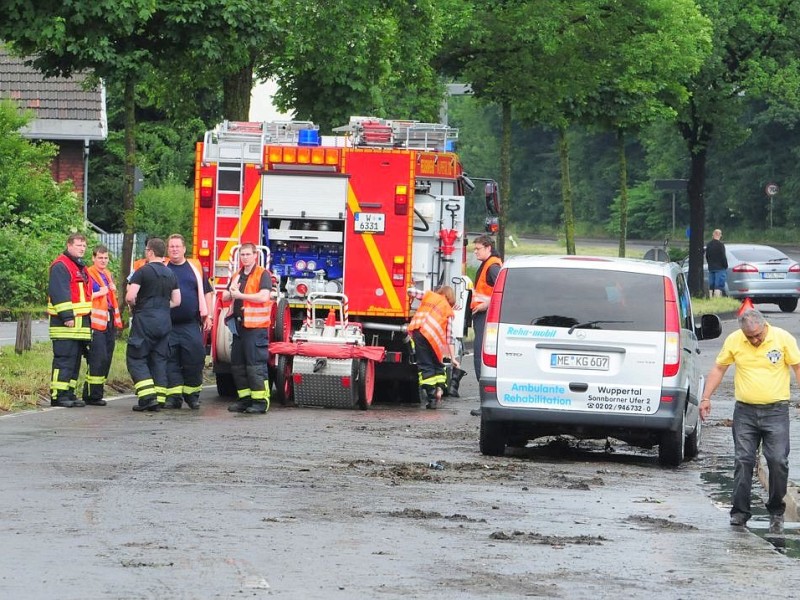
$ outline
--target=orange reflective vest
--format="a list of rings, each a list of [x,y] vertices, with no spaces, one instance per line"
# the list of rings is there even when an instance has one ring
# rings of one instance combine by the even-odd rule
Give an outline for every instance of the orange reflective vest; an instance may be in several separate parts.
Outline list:
[[[490,256],[484,263],[479,277],[475,284],[469,309],[474,310],[480,303],[489,301],[492,293],[493,287],[488,284],[487,277],[490,267],[495,264],[502,265],[501,259],[497,256]]]
[[[117,298],[115,292],[109,289],[107,294],[102,296],[92,297],[91,322],[92,329],[99,331],[106,331],[110,310],[113,310],[113,317],[114,327],[118,329],[123,329]],[[107,286],[109,281],[113,281],[113,275],[106,270],[101,271],[96,266],[89,266],[87,270],[89,277],[97,283],[100,287]]]
[[[245,328],[251,329],[260,328],[269,328],[271,323],[271,309],[272,301],[261,303],[245,300],[244,299],[242,305],[243,319],[242,323]],[[247,282],[243,291],[244,294],[257,294],[261,289],[260,284],[263,273],[267,270],[256,264],[247,278]],[[245,276],[244,271],[240,271],[240,277]]]
[[[430,344],[437,356],[438,360],[442,362],[444,356],[449,354],[449,342],[448,337],[449,323],[454,315],[454,311],[445,297],[432,291],[427,291],[422,297],[420,305],[416,311],[408,327],[409,332],[418,330]]]

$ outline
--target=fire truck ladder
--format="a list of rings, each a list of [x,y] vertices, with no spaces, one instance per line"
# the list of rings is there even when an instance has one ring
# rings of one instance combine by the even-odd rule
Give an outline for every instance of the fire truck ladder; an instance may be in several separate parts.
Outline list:
[[[334,128],[334,132],[348,134],[351,138],[354,146],[398,148],[434,151],[446,151],[458,137],[458,129],[441,124],[416,122],[416,121],[387,120],[371,117],[351,117],[349,124],[345,126]]]

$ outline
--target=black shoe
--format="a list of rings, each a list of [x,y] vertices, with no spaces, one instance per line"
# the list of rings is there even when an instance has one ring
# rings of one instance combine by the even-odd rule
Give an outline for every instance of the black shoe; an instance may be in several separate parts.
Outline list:
[[[85,399],[84,401],[86,405],[97,406],[106,406],[107,402],[103,399]]]
[[[190,409],[194,410],[198,410],[200,407],[200,400],[198,399],[190,399],[192,400],[187,400],[186,402]]]
[[[249,406],[243,411],[248,414],[263,414],[267,412],[267,407],[266,403],[262,402],[256,402]]]
[[[770,517],[769,533],[771,534],[780,535],[784,533],[784,515],[773,514]]]
[[[71,401],[73,402],[73,406],[76,407],[82,407],[86,406],[86,403],[81,399],[76,398],[72,398]]]
[[[171,399],[167,399],[161,408],[168,409],[180,409],[182,404],[182,400]]]
[[[239,401],[229,406],[227,410],[230,412],[234,412],[241,413],[245,412],[252,404],[251,399],[246,401]]]
[[[131,410],[139,412],[146,411],[158,412],[161,407],[157,399],[153,399],[143,403],[139,400],[139,404],[133,406]]]
[[[746,525],[748,518],[745,514],[739,513],[734,513],[736,514],[731,514],[730,519],[730,525],[736,527],[742,527]]]
[[[67,398],[61,398],[59,399],[51,400],[51,407],[74,407],[75,405],[71,399]]]
[[[470,411],[470,415],[473,416],[481,416],[481,409],[479,408],[477,409],[473,409]]]

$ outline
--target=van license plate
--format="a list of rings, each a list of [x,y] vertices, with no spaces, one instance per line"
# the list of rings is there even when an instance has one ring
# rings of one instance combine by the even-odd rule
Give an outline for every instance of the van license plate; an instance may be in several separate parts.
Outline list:
[[[762,278],[765,279],[784,279],[785,277],[785,273],[779,272],[763,272],[762,274]]]
[[[551,354],[551,367],[556,368],[599,370],[605,371],[609,370],[609,357],[597,355],[556,354]]]

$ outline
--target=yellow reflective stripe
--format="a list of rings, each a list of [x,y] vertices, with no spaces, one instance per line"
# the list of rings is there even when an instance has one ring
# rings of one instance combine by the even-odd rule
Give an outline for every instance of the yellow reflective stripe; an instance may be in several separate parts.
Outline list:
[[[71,301],[67,301],[55,305],[48,303],[48,312],[53,311],[57,314],[58,313],[66,311],[72,309],[73,305]]]
[[[250,398],[252,392],[248,389],[244,389],[242,390],[237,390],[237,394],[238,398],[244,399],[245,398]]]
[[[370,234],[364,234],[359,237],[364,243],[367,250],[391,308],[398,311],[402,309],[398,295],[377,247],[377,244],[374,236]],[[348,182],[348,196],[347,201],[349,210],[354,214],[361,210],[357,199],[353,191],[352,187]]]
[[[172,387],[166,388],[165,392],[167,396],[171,396],[178,395],[182,393],[182,387],[180,386],[174,386]]]
[[[49,335],[51,339],[69,339],[83,341],[91,340],[91,328],[79,328],[57,327],[49,327]]]
[[[166,396],[166,388],[162,386],[155,386],[155,391],[158,396]]]
[[[190,394],[202,391],[202,386],[185,386],[185,384],[182,388],[182,393],[186,394]]]
[[[442,374],[438,374],[423,379],[421,375],[419,380],[421,385],[427,385],[434,386],[439,383],[443,384],[446,383],[446,376]]]
[[[138,382],[134,383],[134,387],[137,391],[142,388],[146,386],[154,386],[154,380],[151,378],[147,378],[149,379],[144,379]]]
[[[94,384],[99,384],[101,385],[105,383],[106,379],[106,377],[100,376],[95,376],[87,375],[86,378],[86,382],[91,385]]]

